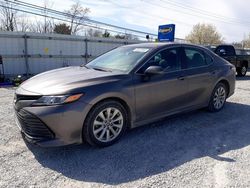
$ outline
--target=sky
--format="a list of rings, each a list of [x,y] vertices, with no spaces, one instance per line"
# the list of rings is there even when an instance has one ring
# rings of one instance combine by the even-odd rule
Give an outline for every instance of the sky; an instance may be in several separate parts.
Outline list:
[[[212,24],[216,27],[218,32],[222,34],[224,41],[229,43],[243,40],[250,32],[250,13],[249,9],[250,5],[250,1],[246,0],[238,1],[240,0],[171,0],[79,0],[82,6],[90,9],[90,13],[88,15],[91,19],[119,26],[157,34],[158,28],[159,25],[170,24],[176,24],[176,33],[175,37],[180,38],[184,38],[192,29],[193,25],[200,23],[205,23]],[[61,11],[68,9],[74,2],[74,0],[49,0],[52,4],[52,8]],[[26,2],[38,5],[43,5],[43,1],[39,0],[22,0]]]

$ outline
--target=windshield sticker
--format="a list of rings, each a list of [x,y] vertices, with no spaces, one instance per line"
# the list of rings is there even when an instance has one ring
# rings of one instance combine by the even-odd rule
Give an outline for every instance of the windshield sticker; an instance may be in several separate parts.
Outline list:
[[[132,51],[134,52],[138,52],[145,53],[150,49],[146,48],[136,48]]]

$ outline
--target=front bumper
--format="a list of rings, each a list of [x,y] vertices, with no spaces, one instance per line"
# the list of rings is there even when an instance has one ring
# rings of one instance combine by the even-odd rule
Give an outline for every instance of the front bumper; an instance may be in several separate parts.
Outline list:
[[[22,133],[24,138],[29,142],[35,144],[45,147],[50,147],[59,146],[82,143],[82,132],[83,124],[87,114],[92,106],[80,100],[73,103],[61,105],[53,106],[32,106],[25,101],[25,105],[19,104],[24,101],[19,101],[15,104],[15,108],[16,122]]]

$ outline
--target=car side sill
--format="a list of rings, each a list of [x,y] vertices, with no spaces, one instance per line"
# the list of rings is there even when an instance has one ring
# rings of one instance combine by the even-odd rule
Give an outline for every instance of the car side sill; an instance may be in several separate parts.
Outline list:
[[[135,128],[140,126],[152,123],[158,121],[162,119],[176,115],[184,114],[189,112],[197,110],[208,106],[208,104],[201,104],[203,105],[198,105],[194,106],[179,110],[170,112],[163,114],[160,115],[152,118],[141,121],[135,122],[132,124],[131,128]]]

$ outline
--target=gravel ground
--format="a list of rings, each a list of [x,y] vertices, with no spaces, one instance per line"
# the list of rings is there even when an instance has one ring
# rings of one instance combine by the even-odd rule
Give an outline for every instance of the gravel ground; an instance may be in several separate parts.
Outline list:
[[[226,187],[250,187],[250,125],[249,121],[250,111],[250,74],[248,76],[237,80],[236,93],[228,101],[223,111],[215,114],[200,110],[173,118],[169,118],[159,122],[129,131],[118,143],[110,147],[100,149],[91,147],[87,145],[71,146],[56,148],[41,148],[25,143],[20,135],[18,127],[15,125],[12,104],[14,89],[0,88],[0,187],[98,187],[111,187],[115,186],[124,187]]]

